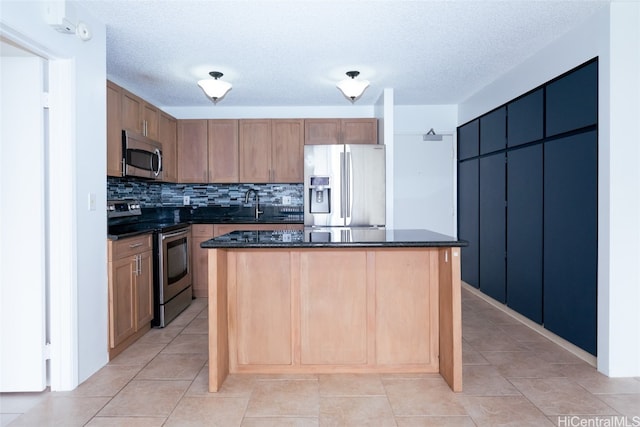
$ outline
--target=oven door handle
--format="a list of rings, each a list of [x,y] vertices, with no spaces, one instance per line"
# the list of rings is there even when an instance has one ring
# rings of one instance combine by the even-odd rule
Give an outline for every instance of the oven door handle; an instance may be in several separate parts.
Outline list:
[[[171,233],[163,234],[162,235],[162,240],[164,240],[168,238],[171,238],[183,235],[188,233],[188,231],[190,230],[186,229],[184,230],[183,230]]]

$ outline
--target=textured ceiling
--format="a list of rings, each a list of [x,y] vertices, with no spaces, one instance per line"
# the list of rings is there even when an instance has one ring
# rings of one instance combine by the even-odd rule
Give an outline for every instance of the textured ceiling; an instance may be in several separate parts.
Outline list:
[[[331,106],[349,104],[334,85],[350,70],[359,70],[371,85],[356,105],[374,104],[385,88],[393,88],[395,105],[430,104],[456,104],[608,5],[609,0],[504,0],[500,1],[462,0],[437,1],[307,0],[288,1],[270,0],[202,1],[78,0],[81,6],[107,25],[107,73],[109,78],[160,107],[212,105],[195,83],[213,70],[221,71],[234,87],[218,105],[230,106]]]

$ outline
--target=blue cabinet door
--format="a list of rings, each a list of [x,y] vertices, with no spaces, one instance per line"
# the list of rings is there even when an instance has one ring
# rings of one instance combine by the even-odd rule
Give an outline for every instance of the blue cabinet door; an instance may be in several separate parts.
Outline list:
[[[462,280],[475,287],[479,287],[479,217],[479,174],[478,167],[479,163],[478,159],[473,159],[464,162],[460,162],[458,168],[458,238],[468,242],[468,246],[461,248],[461,276]]]
[[[506,299],[506,268],[505,263],[506,241],[506,210],[505,206],[506,192],[505,153],[500,153],[481,158],[479,170],[480,178],[480,258],[480,288],[483,292],[497,300],[504,303]]]
[[[540,88],[508,104],[507,131],[507,143],[509,147],[512,147],[542,139],[544,135],[544,123],[543,119],[544,115],[544,89]]]
[[[458,159],[463,160],[478,156],[479,152],[479,120],[477,119],[458,128]]]
[[[544,326],[548,329],[592,354],[596,355],[597,298],[597,131],[592,131],[546,142],[544,149],[544,287],[543,308]]]
[[[598,105],[598,62],[594,61],[584,65],[548,84],[546,88],[546,136],[552,136],[586,127],[597,123]]]
[[[538,323],[542,323],[543,226],[543,144],[538,144],[508,152],[507,173],[507,272],[507,305],[511,308]]]
[[[480,118],[480,154],[485,154],[504,149],[506,148],[506,107],[503,106],[485,115]]]

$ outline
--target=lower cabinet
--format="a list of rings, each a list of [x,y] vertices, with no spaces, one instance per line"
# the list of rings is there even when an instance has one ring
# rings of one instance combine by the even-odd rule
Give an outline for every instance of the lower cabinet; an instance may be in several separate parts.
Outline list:
[[[109,341],[108,346],[110,360],[120,353],[150,329],[150,323],[154,316],[153,305],[153,273],[152,242],[151,235],[144,235],[114,241],[108,240],[108,259]]]
[[[458,216],[459,238],[468,242],[469,245],[461,248],[461,277],[463,281],[476,288],[480,287],[479,276],[479,168],[479,159],[471,159],[471,160],[460,162],[458,168]]]
[[[543,266],[543,145],[538,144],[508,152],[507,177],[508,186],[507,193],[508,206],[507,231],[507,305],[511,308],[539,324],[543,322],[542,310],[543,280],[542,276]]]
[[[480,289],[486,294],[503,303],[506,301],[506,270],[505,266],[506,244],[506,210],[505,153],[480,158],[479,173],[480,178],[479,203],[479,244],[480,248],[479,259],[479,273]]]
[[[222,235],[238,230],[303,230],[303,224],[192,224],[192,264],[193,296],[197,298],[204,298],[208,297],[208,250],[200,247],[203,242]]]
[[[597,348],[597,179],[597,130],[545,142],[544,164],[544,325],[548,329],[594,355]]]

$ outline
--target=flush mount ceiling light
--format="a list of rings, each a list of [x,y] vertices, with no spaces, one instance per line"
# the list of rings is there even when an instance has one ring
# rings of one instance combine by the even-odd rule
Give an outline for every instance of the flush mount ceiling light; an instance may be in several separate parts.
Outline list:
[[[341,90],[345,97],[349,98],[352,103],[359,98],[369,85],[369,81],[365,80],[356,80],[356,77],[360,74],[359,71],[349,71],[345,73],[349,78],[343,80],[337,83],[337,87]]]
[[[214,104],[224,97],[226,94],[232,87],[230,83],[220,80],[219,80],[223,75],[223,73],[216,71],[212,71],[208,74],[214,79],[205,79],[198,81],[198,84],[204,92],[206,96],[213,100]]]

